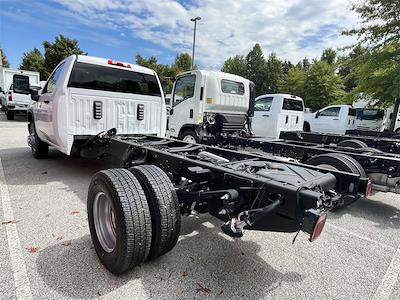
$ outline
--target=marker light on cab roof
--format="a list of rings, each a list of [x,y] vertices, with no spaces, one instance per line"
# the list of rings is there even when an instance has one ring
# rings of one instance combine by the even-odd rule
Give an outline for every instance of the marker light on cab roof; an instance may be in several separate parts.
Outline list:
[[[128,63],[121,62],[117,61],[113,61],[112,59],[109,59],[108,62],[109,65],[113,65],[121,67],[130,68],[131,68],[131,65]]]

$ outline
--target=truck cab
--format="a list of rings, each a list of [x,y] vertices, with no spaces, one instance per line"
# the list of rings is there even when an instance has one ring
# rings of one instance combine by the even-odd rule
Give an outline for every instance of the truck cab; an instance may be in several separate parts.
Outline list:
[[[109,59],[78,55],[71,55],[58,64],[40,92],[32,91],[31,97],[33,101],[28,113],[29,129],[30,133],[28,141],[34,155],[41,157],[47,156],[47,149],[50,145],[69,156],[73,148],[78,150],[90,140],[99,134],[113,128],[120,134],[144,134],[158,136],[165,136],[166,122],[166,108],[161,86],[157,75],[153,70],[128,63],[116,61]],[[36,155],[38,150],[41,155]]]
[[[275,138],[279,138],[281,132],[292,131],[300,131],[303,129],[304,117],[304,106],[303,99],[296,96],[285,94],[267,94],[259,96],[255,99],[254,114],[251,124],[253,133],[257,136]]]
[[[171,96],[172,107],[170,111],[169,122],[169,130],[170,136],[188,142],[194,143],[209,139],[221,134],[231,135],[238,134],[247,130],[250,102],[252,96],[254,99],[254,84],[245,78],[235,75],[216,71],[194,70],[178,75],[174,83]]]
[[[356,109],[349,105],[331,105],[321,109],[314,113],[306,113],[304,116],[304,131],[309,132],[329,133],[338,134],[345,134],[347,130],[354,130],[356,127]]]

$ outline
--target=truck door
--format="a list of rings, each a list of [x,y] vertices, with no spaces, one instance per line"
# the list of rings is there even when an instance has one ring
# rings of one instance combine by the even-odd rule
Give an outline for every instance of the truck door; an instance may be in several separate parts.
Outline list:
[[[318,116],[314,121],[312,127],[312,131],[324,133],[337,133],[341,131],[342,126],[340,126],[340,122],[339,117],[341,108],[337,106],[333,106],[335,107],[329,107],[320,111],[315,115]]]
[[[264,97],[258,98],[255,102],[254,111],[254,115],[252,121],[252,130],[256,136],[269,137],[276,137],[274,133],[274,128],[272,128],[274,125],[271,119],[271,108],[273,101],[273,97],[267,96],[269,97]]]
[[[55,107],[54,99],[55,97],[57,84],[59,80],[63,70],[65,64],[63,63],[56,68],[51,75],[43,89],[43,91],[38,102],[37,102],[35,111],[34,112],[35,116],[35,120],[36,130],[39,131],[39,137],[54,144],[57,144],[54,136],[54,126],[56,126],[53,119],[53,115],[52,111]]]
[[[197,124],[197,121],[199,104],[195,96],[196,80],[196,74],[189,74],[177,78],[175,82],[172,94],[172,108],[170,112],[169,120],[169,124],[170,136],[178,138],[182,127],[187,124]]]

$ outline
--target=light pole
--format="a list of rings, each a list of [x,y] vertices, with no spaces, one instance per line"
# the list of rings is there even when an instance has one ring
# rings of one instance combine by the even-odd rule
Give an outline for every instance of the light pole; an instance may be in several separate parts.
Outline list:
[[[193,40],[192,54],[191,65],[191,69],[193,69],[194,65],[195,46],[196,29],[197,21],[201,20],[201,18],[202,17],[198,16],[194,18],[189,19],[193,22],[194,22]]]

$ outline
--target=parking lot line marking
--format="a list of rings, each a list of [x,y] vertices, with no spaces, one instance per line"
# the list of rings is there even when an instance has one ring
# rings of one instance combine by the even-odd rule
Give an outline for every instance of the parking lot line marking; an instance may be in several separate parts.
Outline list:
[[[398,249],[395,254],[382,280],[374,295],[374,299],[379,300],[384,300],[389,299],[396,284],[399,277],[400,269],[400,249]]]
[[[349,230],[338,226],[330,223],[327,223],[325,224],[339,231],[343,232],[347,234],[358,238],[362,240],[370,242],[382,246],[380,247],[389,248],[395,250],[396,248],[392,246],[388,245],[372,239],[368,237],[352,232]]]
[[[27,274],[26,267],[19,237],[17,228],[17,224],[13,223],[5,225],[6,231],[10,256],[12,267],[17,299],[32,299],[32,296],[29,279]],[[8,187],[6,183],[4,171],[1,159],[0,157],[0,192],[3,211],[4,221],[14,220],[13,210],[12,208]]]

